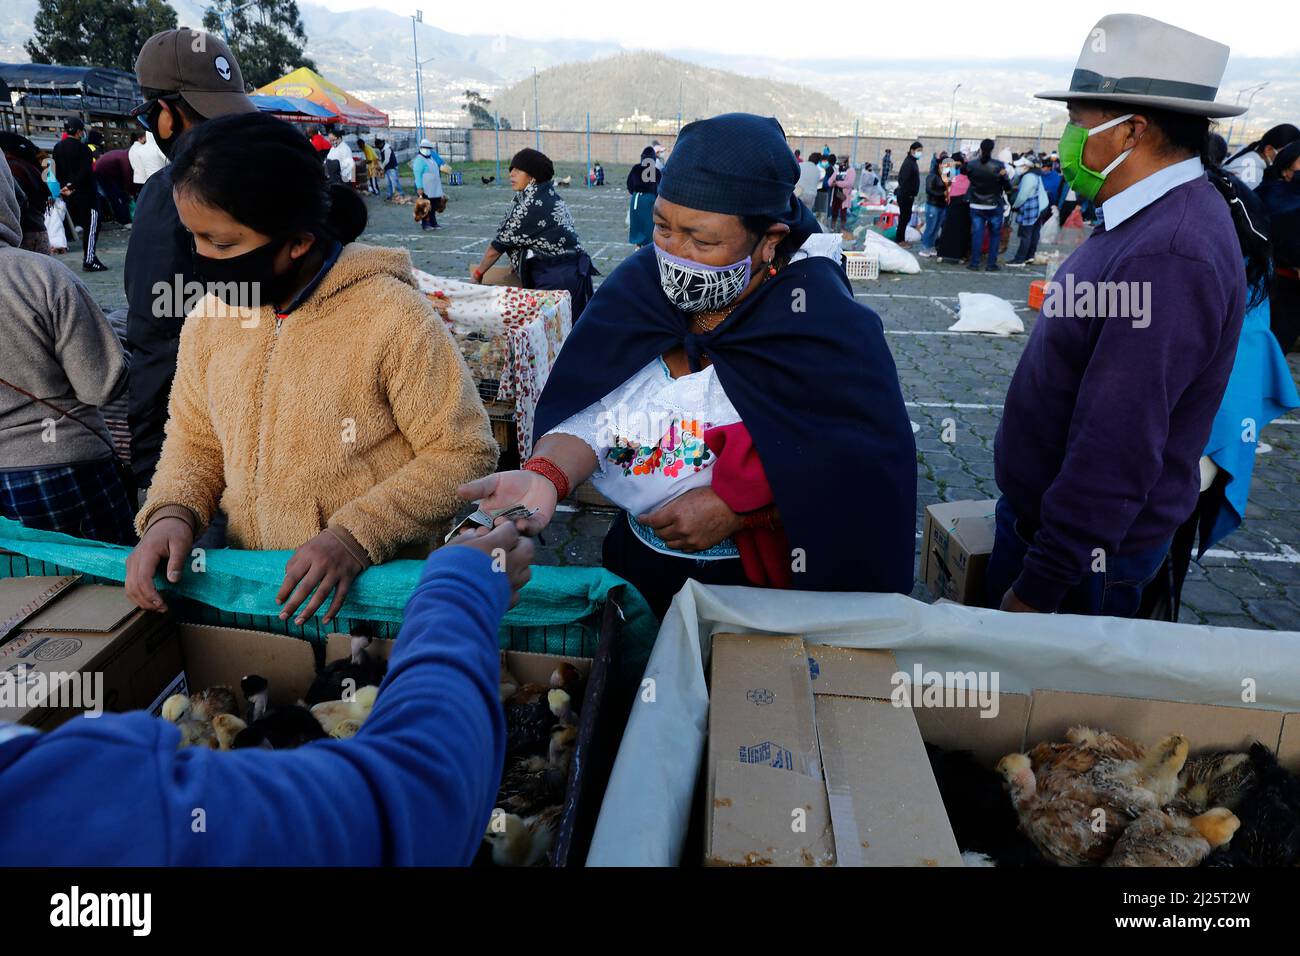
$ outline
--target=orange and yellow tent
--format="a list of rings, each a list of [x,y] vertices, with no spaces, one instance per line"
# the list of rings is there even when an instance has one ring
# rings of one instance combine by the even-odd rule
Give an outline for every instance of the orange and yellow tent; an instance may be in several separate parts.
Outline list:
[[[373,127],[386,127],[389,122],[388,115],[364,102],[306,67],[299,67],[283,77],[256,90],[256,94],[299,98],[311,101],[330,111],[336,118],[325,122],[340,122],[350,125]]]

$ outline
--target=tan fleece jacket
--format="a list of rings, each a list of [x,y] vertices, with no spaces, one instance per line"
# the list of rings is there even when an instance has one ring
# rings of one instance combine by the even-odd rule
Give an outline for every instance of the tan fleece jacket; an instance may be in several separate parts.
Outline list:
[[[275,311],[267,305],[252,314],[222,316],[222,305],[210,296],[199,304],[184,323],[160,462],[136,528],[142,533],[156,516],[190,508],[202,528],[220,506],[227,515],[230,546],[247,549],[297,549],[328,526],[346,531],[375,563],[390,559],[404,544],[428,545],[458,508],[456,485],[491,472],[498,454],[488,419],[461,354],[427,299],[414,287],[409,252],[354,244],[348,245],[315,291],[277,327]]]

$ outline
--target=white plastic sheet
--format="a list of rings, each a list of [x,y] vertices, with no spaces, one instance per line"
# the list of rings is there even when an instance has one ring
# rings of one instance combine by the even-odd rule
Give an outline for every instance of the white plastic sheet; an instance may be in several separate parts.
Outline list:
[[[799,634],[812,643],[894,650],[900,669],[910,672],[917,663],[926,671],[997,671],[1001,691],[1024,694],[1041,688],[1242,707],[1243,679],[1255,680],[1259,708],[1300,712],[1300,634],[1067,615],[1021,615],[945,604],[929,605],[898,595],[786,592],[734,587],[707,587],[690,581],[676,597],[661,628],[644,677],[647,681],[633,708],[603,802],[587,863],[596,866],[631,865],[669,866],[679,864],[707,730],[708,702],[705,675],[711,636],[719,632]]]
[[[1024,332],[1024,324],[1009,301],[988,293],[959,292],[959,320],[949,327],[949,331],[973,332],[1005,336]]]

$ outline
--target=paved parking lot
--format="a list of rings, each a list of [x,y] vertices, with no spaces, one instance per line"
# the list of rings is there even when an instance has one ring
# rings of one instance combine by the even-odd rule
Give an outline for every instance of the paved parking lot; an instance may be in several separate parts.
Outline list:
[[[1027,336],[1001,338],[946,331],[955,320],[959,291],[991,292],[1013,302],[1031,330],[1034,319],[1027,306],[1028,283],[1043,270],[1003,270],[998,274],[972,273],[957,266],[922,260],[923,272],[913,276],[882,275],[879,281],[854,282],[855,295],[882,317],[912,420],[917,425],[918,535],[924,506],[939,501],[996,497],[992,445],[1007,387]],[[1250,627],[1300,629],[1300,414],[1296,412],[1263,430],[1246,523],[1193,568],[1184,593],[1184,621]],[[479,179],[494,169],[465,168],[465,186],[448,188],[449,207],[437,232],[422,233],[412,222],[410,206],[391,206],[370,198],[371,224],[363,241],[410,248],[414,265],[429,272],[461,277],[480,257],[508,203],[510,192],[500,181],[485,187]],[[615,185],[589,190],[577,184],[564,191],[584,243],[599,270],[606,275],[633,249],[626,241],[626,194],[620,184],[625,171],[608,170]],[[607,511],[579,505],[557,515],[538,560],[551,564],[598,564],[601,538],[611,516]],[[85,278],[106,310],[126,303],[120,281],[127,231],[113,228],[101,234],[101,257],[113,271]],[[949,444],[940,439],[949,418],[957,439]],[[559,175],[573,174],[580,183],[581,169],[560,168]],[[1300,361],[1290,356],[1292,374],[1300,373]],[[919,585],[914,594],[928,600]]]

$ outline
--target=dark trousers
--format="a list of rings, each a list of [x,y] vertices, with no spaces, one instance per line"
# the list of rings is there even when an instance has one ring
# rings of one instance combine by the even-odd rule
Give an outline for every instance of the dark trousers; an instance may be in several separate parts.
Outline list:
[[[1156,578],[1169,569],[1170,542],[1158,548],[1124,555],[1106,555],[1104,571],[1090,572],[1065,593],[1057,612],[1130,618],[1147,616],[1144,612],[1148,587],[1160,585]],[[990,607],[997,608],[1006,592],[1019,576],[1036,529],[1027,523],[1019,521],[1006,499],[1002,497],[997,504],[995,541],[986,572],[986,599]]]
[[[911,218],[914,201],[914,197],[904,197],[899,199],[899,216],[894,241],[901,243],[906,241],[906,230]]]
[[[973,268],[978,268],[986,233],[988,237],[987,265],[991,267],[996,265],[1001,239],[1001,230],[1003,219],[1002,209],[980,209],[972,208],[970,212],[971,218],[971,252],[969,265]]]
[[[96,247],[99,228],[99,209],[97,201],[93,200],[85,203],[68,204],[68,210],[74,224],[81,230],[83,249],[83,263],[88,264],[96,261]]]
[[[710,585],[727,585],[750,586],[739,557],[716,560],[700,560],[666,555],[649,547],[637,538],[629,526],[627,513],[619,511],[615,516],[602,546],[602,564],[606,569],[628,581],[641,593],[657,617],[662,619],[670,606],[673,596],[691,579]]]
[[[1041,228],[1040,222],[1036,221],[1032,223],[1018,225],[1019,245],[1012,262],[1026,262],[1034,257],[1038,244]]]

